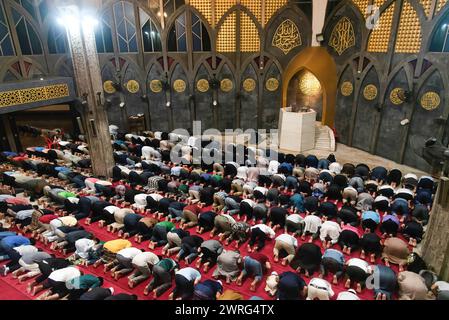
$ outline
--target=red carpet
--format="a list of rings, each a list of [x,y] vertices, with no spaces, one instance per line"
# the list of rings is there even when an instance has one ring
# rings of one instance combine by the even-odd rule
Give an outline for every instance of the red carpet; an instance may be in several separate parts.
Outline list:
[[[112,278],[109,272],[104,274],[102,265],[98,268],[79,266],[87,273],[91,273],[103,277],[105,281],[104,287],[114,287],[116,293],[125,293],[136,294],[141,299],[152,300],[152,296],[144,296],[143,291],[149,280],[142,283],[132,289],[128,287],[126,275],[117,281]],[[27,282],[20,284],[9,275],[6,277],[0,277],[0,299],[32,299],[34,298],[26,293],[26,288]],[[227,285],[222,278],[224,289],[232,289],[241,293],[246,300],[253,296],[258,296],[266,300],[274,299],[265,292],[265,278],[258,286],[255,292],[250,291],[250,284],[252,280],[246,279],[241,287],[232,283]],[[292,267],[282,265],[273,261],[273,253],[274,240],[269,240],[262,252],[269,258],[272,265],[272,271],[276,271],[280,274],[285,271],[293,271]],[[86,227],[81,219],[81,224],[89,231],[93,233],[100,239],[104,241],[112,240],[117,238],[116,234],[107,233],[106,228],[99,228],[97,223]],[[373,291],[368,289],[364,289],[358,296],[363,300],[373,300]],[[332,285],[335,294],[333,300],[337,297],[338,293],[345,290],[344,285],[344,280],[340,280],[338,285]],[[129,239],[135,247],[142,248],[148,251],[148,240],[141,244],[134,243],[133,239]],[[211,279],[214,267],[206,273],[201,270],[202,276],[202,280]],[[247,253],[245,242],[239,249],[244,257]],[[206,240],[211,239],[208,232],[200,236]],[[167,299],[171,289],[158,299]],[[154,249],[155,254],[161,254],[162,247]],[[310,279],[302,276],[307,283],[313,277],[318,277],[316,272]],[[359,252],[355,252],[350,257],[359,257]],[[196,234],[195,228],[189,229],[191,234]],[[392,269],[396,272],[398,272],[397,266],[391,265]],[[225,246],[226,249],[235,250],[233,246]],[[183,268],[186,264],[182,260],[179,265]],[[321,242],[317,239],[315,243],[321,247]],[[298,238],[299,245],[305,242]],[[331,282],[332,278],[329,276],[325,279]],[[42,243],[37,243],[38,246],[44,248]],[[282,230],[278,230],[277,235],[281,234]],[[375,263],[382,263],[379,258]],[[49,248],[45,248],[46,251],[51,252]],[[52,252],[59,256],[62,255],[58,253]],[[195,266],[195,261],[190,266]],[[338,245],[333,247],[339,249]],[[346,259],[350,258],[347,254]]]

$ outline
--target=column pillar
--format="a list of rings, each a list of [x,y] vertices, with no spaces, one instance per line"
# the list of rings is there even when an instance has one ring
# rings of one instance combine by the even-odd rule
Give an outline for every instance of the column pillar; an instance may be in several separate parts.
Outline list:
[[[60,8],[63,14],[63,19],[66,25],[68,39],[73,65],[77,92],[82,102],[82,120],[90,152],[93,172],[95,175],[109,177],[112,175],[112,169],[114,165],[113,153],[109,131],[109,126],[107,114],[103,105],[104,101],[101,74],[96,47],[94,30],[95,28],[95,22],[93,18],[89,18],[77,5],[69,5]]]

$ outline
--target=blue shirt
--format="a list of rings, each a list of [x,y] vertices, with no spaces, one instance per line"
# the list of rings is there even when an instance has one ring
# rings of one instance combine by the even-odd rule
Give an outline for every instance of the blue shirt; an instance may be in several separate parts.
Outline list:
[[[345,261],[343,253],[335,249],[327,249],[324,253],[322,257],[323,258],[329,258],[337,261],[342,265],[344,265]]]
[[[70,173],[71,171],[72,170],[67,167],[55,167],[54,169],[59,172],[66,173]]]
[[[2,247],[3,249],[10,248],[14,248],[23,245],[27,245],[31,244],[29,239],[23,236],[15,235],[14,236],[10,236],[3,238],[0,242],[0,247]]]
[[[290,202],[295,208],[301,212],[304,212],[304,197],[300,194],[296,193],[290,197]]]
[[[362,213],[362,220],[365,220],[370,219],[377,223],[380,223],[380,216],[377,212],[371,211],[366,211]]]

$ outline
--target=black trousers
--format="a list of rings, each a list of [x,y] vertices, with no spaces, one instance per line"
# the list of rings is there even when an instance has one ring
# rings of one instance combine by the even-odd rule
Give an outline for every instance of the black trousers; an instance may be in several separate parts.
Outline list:
[[[251,230],[251,234],[249,243],[252,247],[257,241],[258,250],[260,250],[265,246],[265,242],[267,237],[265,233],[261,230],[259,228],[255,228]]]

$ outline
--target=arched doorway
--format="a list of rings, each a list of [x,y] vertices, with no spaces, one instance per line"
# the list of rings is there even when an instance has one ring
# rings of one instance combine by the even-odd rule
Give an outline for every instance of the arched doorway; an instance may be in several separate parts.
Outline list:
[[[337,89],[337,73],[336,66],[334,61],[325,48],[319,47],[308,47],[302,51],[291,60],[285,71],[283,76],[282,105],[283,108],[288,107],[292,102],[294,98],[294,93],[296,90],[296,102],[297,106],[309,103],[309,107],[321,110],[321,123],[333,128],[334,122],[336,93]],[[306,85],[301,90],[301,78],[305,81]],[[311,89],[307,96],[307,85]]]

